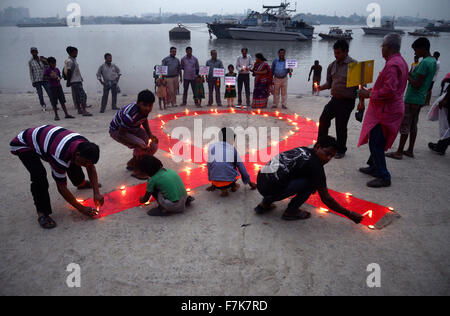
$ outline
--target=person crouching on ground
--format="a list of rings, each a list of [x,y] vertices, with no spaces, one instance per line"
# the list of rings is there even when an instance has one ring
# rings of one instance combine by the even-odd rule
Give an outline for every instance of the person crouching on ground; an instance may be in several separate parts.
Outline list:
[[[257,182],[257,188],[264,199],[255,209],[257,214],[263,214],[273,209],[273,202],[280,201],[295,196],[289,204],[287,209],[281,218],[288,221],[301,220],[305,220],[311,217],[310,213],[300,209],[300,208],[314,192],[318,191],[322,202],[332,210],[343,215],[344,215],[358,224],[362,221],[363,216],[357,213],[347,210],[335,201],[328,192],[324,167],[337,153],[339,146],[335,138],[329,136],[321,138],[314,148],[301,147],[282,153],[274,158],[265,166],[261,170],[258,175]]]
[[[127,164],[127,169],[133,172],[132,176],[141,180],[145,180],[149,177],[139,169],[139,160],[144,155],[154,155],[158,149],[158,140],[151,132],[148,121],[148,116],[152,111],[155,100],[154,94],[150,90],[145,90],[139,93],[137,103],[133,103],[126,106],[118,111],[111,122],[110,127],[110,136],[118,142],[134,150],[132,159]]]
[[[53,177],[57,184],[58,191],[66,201],[84,215],[91,217],[98,215],[98,211],[92,208],[84,206],[79,203],[67,187],[66,173],[73,184],[80,190],[87,189],[93,189],[95,205],[100,206],[104,204],[104,197],[100,194],[97,174],[95,165],[99,160],[99,147],[78,134],[58,126],[47,125],[39,127],[26,129],[10,142],[11,153],[19,157],[25,167],[31,175],[31,191],[38,215],[38,222],[43,229],[51,229],[56,227],[56,222],[50,217],[52,210],[48,189],[49,185],[46,170],[41,160],[48,162],[51,167]],[[85,167],[90,181],[86,181],[84,173],[81,167]]]
[[[221,197],[228,197],[230,188],[232,192],[236,192],[240,186],[236,183],[240,174],[244,183],[249,185],[253,191],[256,189],[256,184],[251,182],[250,177],[236,149],[233,145],[236,137],[232,129],[228,128],[223,128],[219,133],[219,142],[212,144],[209,149],[207,168],[208,168],[208,178],[212,185],[206,189],[211,192],[217,189],[221,190]]]
[[[188,195],[181,177],[173,170],[166,168],[164,168],[162,162],[154,156],[144,155],[140,161],[140,170],[150,178],[148,181],[146,194],[140,198],[140,203],[144,204],[148,202],[153,195],[159,206],[147,212],[149,216],[168,216],[184,212],[185,208],[189,206],[194,200],[194,198]]]

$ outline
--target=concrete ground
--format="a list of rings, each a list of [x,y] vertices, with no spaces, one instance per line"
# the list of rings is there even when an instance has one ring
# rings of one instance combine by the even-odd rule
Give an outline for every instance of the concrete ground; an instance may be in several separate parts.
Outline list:
[[[450,295],[450,271],[450,227],[449,203],[450,161],[448,156],[438,156],[428,151],[427,142],[437,140],[438,128],[437,123],[426,121],[425,117],[428,107],[422,110],[415,158],[387,162],[394,180],[391,188],[375,190],[364,186],[369,179],[357,171],[368,159],[368,147],[356,148],[361,126],[352,116],[349,126],[349,152],[345,160],[333,161],[326,167],[329,187],[341,192],[352,192],[356,197],[395,208],[403,217],[384,229],[373,231],[332,214],[322,215],[313,209],[313,218],[304,222],[284,222],[279,218],[287,202],[280,203],[274,212],[265,216],[256,216],[252,208],[261,201],[258,193],[245,188],[225,199],[198,187],[193,194],[197,200],[185,214],[168,218],[149,218],[144,208],[136,208],[95,221],[87,219],[73,210],[58,194],[50,175],[51,195],[57,229],[45,232],[38,225],[29,188],[29,176],[18,159],[9,153],[9,141],[25,128],[54,123],[52,113],[41,113],[35,94],[8,95],[0,94],[0,123],[4,135],[0,147],[0,159],[2,163],[0,228],[0,295],[294,295]],[[100,95],[90,95],[89,103],[94,104],[94,117],[69,121],[63,120],[57,124],[81,133],[101,146],[101,159],[97,167],[104,193],[116,190],[121,184],[132,185],[140,183],[131,177],[124,167],[131,154],[129,150],[111,140],[107,132],[113,112],[98,114]],[[290,96],[288,110],[317,121],[327,101],[326,97]],[[282,122],[243,117],[231,121],[228,116],[203,117],[206,126],[262,126],[268,124],[286,129]],[[71,289],[66,286],[67,267],[71,262],[81,265],[81,288]],[[370,289],[365,282],[369,274],[366,269],[372,262],[381,266],[381,288]],[[180,171],[186,165],[173,163],[163,151],[157,154],[168,167]],[[185,119],[172,122],[170,127],[192,124]],[[121,96],[118,103],[125,104],[134,101],[134,97]],[[76,192],[76,196],[88,198],[91,192]],[[156,105],[154,115],[160,113]]]

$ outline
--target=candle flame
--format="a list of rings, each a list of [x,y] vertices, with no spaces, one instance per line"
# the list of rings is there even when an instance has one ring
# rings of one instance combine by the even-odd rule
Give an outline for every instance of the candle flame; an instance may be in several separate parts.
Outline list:
[[[120,190],[124,191],[125,189],[126,191],[126,186],[124,185],[120,187]]]
[[[326,208],[321,207],[320,210],[321,211],[325,213],[328,213],[330,211]]]
[[[375,226],[373,225],[369,225],[368,227],[369,229],[374,230],[375,228]]]
[[[364,217],[367,216],[370,218],[373,218],[373,212],[374,211],[370,210],[363,214]]]

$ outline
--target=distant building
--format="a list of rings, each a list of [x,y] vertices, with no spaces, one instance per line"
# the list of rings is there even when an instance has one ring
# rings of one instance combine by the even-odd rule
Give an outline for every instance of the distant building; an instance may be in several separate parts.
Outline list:
[[[202,17],[207,17],[208,15],[208,13],[204,12],[198,12],[191,14],[197,16]]]
[[[0,24],[3,25],[16,25],[16,24],[24,21],[25,20],[30,18],[30,14],[28,8],[19,7],[19,8],[8,7],[0,11]]]

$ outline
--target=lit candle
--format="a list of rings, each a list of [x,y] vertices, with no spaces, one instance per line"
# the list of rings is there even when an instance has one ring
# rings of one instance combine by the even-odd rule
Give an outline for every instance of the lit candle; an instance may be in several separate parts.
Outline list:
[[[373,216],[373,212],[374,211],[370,210],[363,214],[364,217],[368,216],[370,218],[374,217]]]
[[[126,186],[124,185],[120,187],[121,192],[122,191],[126,190]]]
[[[375,230],[375,226],[373,225],[369,225],[368,228],[372,230]]]
[[[327,209],[322,207],[321,209],[320,207],[320,211],[325,212],[323,213],[327,213],[330,211]]]
[[[346,197],[348,197],[352,196],[352,193],[345,193]]]

